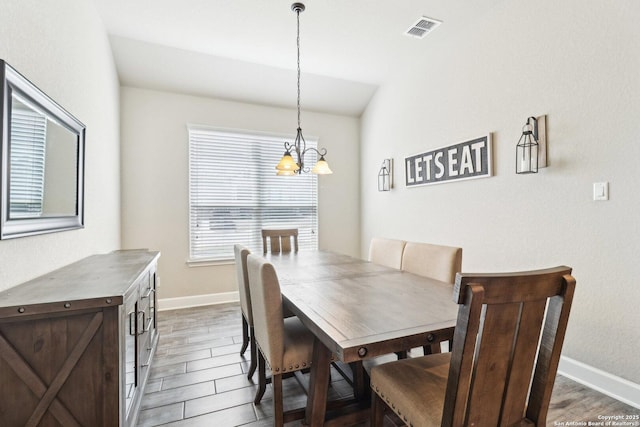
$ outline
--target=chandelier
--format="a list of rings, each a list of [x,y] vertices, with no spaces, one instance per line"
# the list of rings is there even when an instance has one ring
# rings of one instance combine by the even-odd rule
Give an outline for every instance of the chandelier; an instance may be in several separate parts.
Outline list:
[[[305,168],[304,163],[304,157],[307,152],[311,151],[315,151],[320,158],[310,172],[317,174],[333,174],[324,157],[328,151],[324,148],[318,150],[313,147],[307,147],[306,142],[302,133],[300,115],[300,31],[300,13],[306,9],[303,3],[293,3],[291,9],[296,13],[297,19],[297,123],[298,121],[297,134],[294,143],[284,142],[285,152],[282,158],[276,167],[277,175],[282,176],[291,176],[305,172],[309,172],[309,168]],[[293,157],[292,151],[296,158]]]

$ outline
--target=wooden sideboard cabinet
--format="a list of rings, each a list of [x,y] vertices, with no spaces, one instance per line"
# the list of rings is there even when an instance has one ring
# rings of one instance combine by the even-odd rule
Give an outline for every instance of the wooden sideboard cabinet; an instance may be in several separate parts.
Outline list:
[[[156,311],[157,264],[160,252],[144,250],[127,250],[91,256],[13,288],[0,292],[0,426],[84,426],[91,427],[134,426],[137,420],[141,399],[158,339]]]

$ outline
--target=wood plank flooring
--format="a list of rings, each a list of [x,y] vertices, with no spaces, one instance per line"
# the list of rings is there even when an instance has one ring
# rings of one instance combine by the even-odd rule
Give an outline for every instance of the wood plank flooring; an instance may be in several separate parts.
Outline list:
[[[163,311],[158,314],[160,338],[157,352],[151,368],[150,377],[142,403],[138,426],[222,426],[269,426],[273,425],[271,392],[268,388],[260,406],[252,404],[257,384],[257,373],[252,381],[248,380],[245,373],[249,365],[249,350],[243,359],[239,354],[241,343],[241,328],[239,304],[218,305],[170,311]],[[598,415],[640,415],[640,410],[626,405],[563,377],[558,376],[552,397],[547,426],[569,425],[576,422],[598,421]],[[303,389],[294,378],[284,380],[285,410],[304,406],[306,399]],[[331,398],[344,397],[351,395],[350,386],[336,372],[332,372]],[[385,425],[394,426],[393,422],[387,418]],[[286,426],[301,426],[298,421]]]

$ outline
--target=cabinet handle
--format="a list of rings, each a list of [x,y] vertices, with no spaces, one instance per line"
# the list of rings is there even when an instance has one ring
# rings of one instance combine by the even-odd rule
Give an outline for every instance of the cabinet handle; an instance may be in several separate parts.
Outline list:
[[[151,355],[150,353],[148,358],[146,362],[141,365],[143,367],[148,367],[150,365]],[[150,350],[151,350],[151,348],[147,349]]]
[[[143,311],[141,311],[137,313],[139,314],[142,313],[142,323],[141,321],[142,327],[142,331],[137,334],[140,335],[141,335],[145,333],[146,331],[144,326],[146,322],[146,313]]]
[[[147,322],[147,324],[145,328],[145,332],[149,332],[151,328],[151,326],[153,322],[153,317],[152,319],[151,315]]]
[[[133,336],[137,335],[135,331],[132,331],[132,328],[135,328],[135,319],[131,317],[136,313],[134,312],[130,312],[128,316],[129,316],[129,334]]]

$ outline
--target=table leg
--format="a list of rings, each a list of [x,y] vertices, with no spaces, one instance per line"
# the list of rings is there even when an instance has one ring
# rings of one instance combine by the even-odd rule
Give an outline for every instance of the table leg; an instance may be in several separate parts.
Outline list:
[[[309,392],[305,415],[305,424],[312,427],[323,426],[326,412],[328,385],[330,372],[331,352],[317,337],[314,341],[312,363],[310,377]]]
[[[350,362],[350,367],[352,371],[353,384],[354,394],[354,398],[359,401],[367,400],[370,398],[369,393],[369,383],[365,377],[365,373],[362,361]]]

